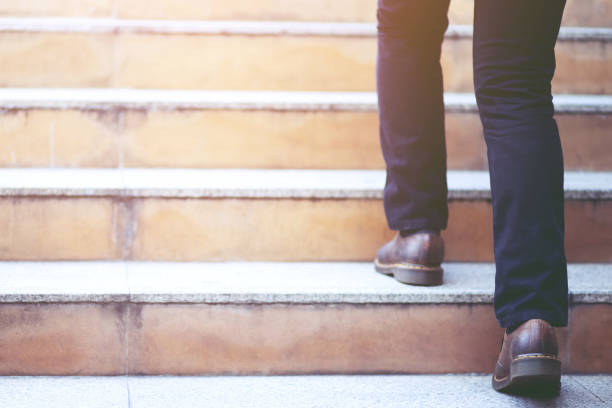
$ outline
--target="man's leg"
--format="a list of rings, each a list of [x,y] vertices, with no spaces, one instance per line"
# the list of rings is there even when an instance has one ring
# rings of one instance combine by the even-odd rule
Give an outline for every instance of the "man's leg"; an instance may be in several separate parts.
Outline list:
[[[474,69],[476,93],[487,146],[492,194],[496,273],[495,312],[502,327],[510,327],[532,318],[541,318],[556,326],[567,325],[567,276],[564,246],[563,167],[562,151],[557,125],[554,119],[550,84],[555,68],[554,48],[565,2],[561,0],[534,2],[530,0],[500,1],[475,0],[474,52]]]
[[[379,250],[375,263],[377,271],[394,276],[399,282],[423,285],[434,285],[442,283],[443,242],[438,232],[447,226],[448,211],[447,205],[446,161],[442,75],[440,63],[441,44],[448,24],[447,15],[449,0],[378,0],[378,44],[377,77],[381,145],[387,169],[387,175],[384,193],[384,209],[390,229],[402,232]]]
[[[448,214],[447,206],[446,161],[442,75],[440,63],[441,42],[448,23],[447,15],[449,0],[378,0],[378,45],[377,78],[381,145],[387,168],[387,180],[384,192],[384,206],[390,230],[402,230],[426,228],[439,230],[446,227]]]
[[[505,345],[498,361],[494,386],[510,386],[509,364],[519,364],[520,368],[542,363],[542,376],[547,373],[553,381],[557,366],[554,333],[548,324],[565,327],[568,317],[567,267],[564,246],[563,160],[558,128],[554,118],[550,84],[555,70],[554,48],[564,7],[564,0],[538,1],[525,0],[505,1],[476,0],[474,31],[474,74],[476,94],[485,136],[489,164],[493,212],[494,247],[496,268],[495,312],[501,327],[509,328],[522,327],[515,335],[516,346]],[[541,356],[541,361],[518,358],[517,354]],[[530,349],[536,343],[542,345],[542,350]],[[511,334],[504,342],[514,340]]]

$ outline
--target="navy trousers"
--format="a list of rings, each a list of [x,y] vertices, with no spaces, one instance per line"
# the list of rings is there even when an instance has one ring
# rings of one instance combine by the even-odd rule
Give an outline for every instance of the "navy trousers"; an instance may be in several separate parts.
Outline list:
[[[494,251],[496,268],[495,313],[501,327],[509,327],[532,318],[544,319],[555,326],[567,326],[568,310],[567,266],[564,247],[563,159],[558,129],[553,114],[551,83],[555,68],[554,49],[565,4],[565,0],[475,0],[473,58],[475,91],[487,149],[492,199]],[[442,72],[440,64],[441,44],[448,25],[447,13],[450,0],[378,0],[378,44],[377,77],[381,145],[387,169],[384,197],[384,207],[389,227],[394,230],[422,228],[446,229],[448,218],[445,135]]]

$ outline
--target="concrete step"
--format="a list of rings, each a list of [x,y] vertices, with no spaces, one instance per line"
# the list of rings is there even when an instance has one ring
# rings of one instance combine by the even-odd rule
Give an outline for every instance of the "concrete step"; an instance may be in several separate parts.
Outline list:
[[[340,261],[371,261],[381,245],[392,237],[385,220],[381,200],[385,176],[383,170],[252,170],[158,169],[1,169],[0,174],[0,224],[5,233],[0,239],[0,260],[116,259],[189,261],[194,260]],[[567,172],[565,177],[566,197],[566,247],[568,259],[573,262],[612,262],[612,172]],[[448,175],[450,219],[448,229],[444,231],[448,261],[491,261],[493,252],[489,182],[488,172],[449,171]]]
[[[9,375],[227,374],[400,373],[429,373],[490,372],[495,364],[502,333],[491,310],[495,267],[485,263],[445,263],[445,285],[433,288],[408,286],[375,272],[371,263],[254,263],[80,262],[1,262],[0,267],[0,320],[4,323],[0,336],[0,374]],[[571,314],[569,327],[558,330],[563,366],[568,373],[612,373],[612,355],[606,352],[612,331],[612,264],[569,264]]]
[[[464,401],[484,406],[507,407],[528,407],[550,405],[560,407],[606,407],[612,403],[611,386],[612,376],[606,375],[595,376],[569,375],[562,378],[562,392],[557,398],[524,398],[497,393],[490,388],[488,375],[436,375],[321,376],[227,377],[0,377],[0,400],[5,408],[28,408],[36,406],[71,408],[145,407],[149,408],[200,407],[212,407],[235,408],[239,407],[270,408],[291,406],[297,408],[351,407],[384,408],[411,407],[463,407]]]
[[[331,2],[324,0],[294,0],[279,2],[272,0],[261,0],[255,3],[247,0],[230,0],[220,3],[214,0],[173,0],[134,0],[127,2],[108,0],[89,0],[85,2],[70,0],[47,0],[43,1],[17,2],[4,1],[0,3],[0,15],[18,17],[48,17],[53,16],[76,17],[117,17],[129,19],[174,19],[197,20],[271,20],[373,22],[376,18],[376,0],[338,0]],[[565,10],[563,24],[570,26],[611,26],[612,16],[612,2],[608,0],[568,0]],[[450,4],[449,17],[452,24],[471,24],[473,19],[473,0],[453,0]]]
[[[0,22],[0,55],[3,61],[3,69],[0,73],[0,85],[7,87],[115,87],[181,89],[208,89],[354,91],[371,91],[375,89],[376,28],[374,23],[261,22],[237,21],[186,21],[48,18],[2,18]],[[567,27],[562,29],[556,50],[558,67],[552,89],[557,93],[612,94],[610,78],[612,43],[612,28]],[[472,26],[454,25],[448,29],[442,57],[446,90],[456,92],[472,92]]]
[[[301,92],[258,92],[109,89],[0,89],[0,167],[180,167],[231,168],[384,169],[378,137],[377,99],[375,93]],[[566,170],[595,170],[612,171],[612,163],[607,152],[612,151],[612,96],[556,95],[554,99],[564,152]],[[473,95],[446,93],[447,164],[450,169],[487,170],[486,149]]]

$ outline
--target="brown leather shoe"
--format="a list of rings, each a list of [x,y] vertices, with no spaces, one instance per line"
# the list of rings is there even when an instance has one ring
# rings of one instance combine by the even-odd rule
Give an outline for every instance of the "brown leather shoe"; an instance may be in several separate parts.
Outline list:
[[[398,232],[392,240],[381,247],[374,262],[376,271],[393,277],[400,282],[408,284],[433,286],[442,284],[443,270],[440,266],[444,256],[444,243],[441,235],[431,232],[419,232],[403,237]]]
[[[492,379],[492,385],[495,390],[520,394],[533,394],[554,395],[558,394],[560,389],[561,363],[557,358],[558,348],[555,332],[548,322],[540,319],[533,319],[525,322],[509,334],[505,334],[501,350]]]

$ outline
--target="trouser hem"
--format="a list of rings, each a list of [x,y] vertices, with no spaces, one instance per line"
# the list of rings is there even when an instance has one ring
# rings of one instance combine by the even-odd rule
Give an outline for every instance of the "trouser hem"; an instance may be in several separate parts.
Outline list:
[[[510,314],[504,316],[498,317],[498,322],[502,328],[506,328],[514,326],[531,319],[541,319],[546,321],[554,327],[566,327],[568,323],[568,316],[559,316],[558,314],[541,310],[527,310]]]
[[[432,222],[428,220],[416,220],[412,221],[406,221],[399,223],[389,223],[389,229],[399,231],[403,230],[416,229],[423,229],[442,230],[446,229],[447,225],[438,223]]]

